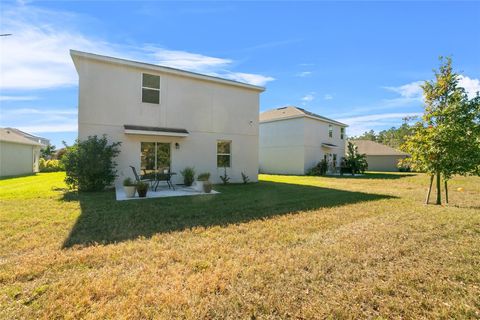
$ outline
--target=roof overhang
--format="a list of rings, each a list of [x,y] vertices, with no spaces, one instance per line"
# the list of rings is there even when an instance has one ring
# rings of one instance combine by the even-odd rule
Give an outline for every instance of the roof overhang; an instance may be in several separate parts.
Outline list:
[[[321,146],[327,148],[333,149],[337,149],[340,147],[338,146],[333,144],[327,143],[322,143]]]
[[[143,126],[133,125],[124,125],[124,130],[125,134],[138,135],[145,135],[164,136],[183,137],[187,137],[190,133],[185,129],[174,128],[156,127]]]
[[[266,123],[280,121],[294,119],[303,118],[307,118],[319,121],[326,123],[337,125],[344,128],[348,127],[348,125],[337,121],[325,118],[325,119],[320,118],[308,115],[294,115],[292,116],[282,117],[271,119],[264,120],[260,120],[259,123]]]

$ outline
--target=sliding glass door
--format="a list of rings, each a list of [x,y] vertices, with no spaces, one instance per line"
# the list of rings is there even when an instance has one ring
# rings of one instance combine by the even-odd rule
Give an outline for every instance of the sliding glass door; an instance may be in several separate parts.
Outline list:
[[[141,166],[142,174],[149,174],[157,172],[162,173],[165,171],[170,171],[170,143],[146,142],[141,142]]]

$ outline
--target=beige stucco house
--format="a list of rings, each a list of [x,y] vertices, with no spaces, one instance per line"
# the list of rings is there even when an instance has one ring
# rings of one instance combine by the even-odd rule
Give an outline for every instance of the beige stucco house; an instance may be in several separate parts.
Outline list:
[[[329,164],[329,170],[333,171],[340,166],[341,159],[345,154],[346,124],[321,116],[298,107],[289,106],[266,111],[260,114],[259,152],[260,172],[268,173],[304,175],[306,171],[314,166],[322,159],[326,159]]]
[[[367,158],[368,168],[369,171],[385,171],[390,172],[399,171],[397,165],[399,160],[409,157],[409,154],[395,149],[385,145],[373,141],[367,140],[355,140],[351,141],[358,147],[358,152],[362,154],[366,154]]]
[[[40,171],[38,169],[40,150],[43,145],[37,142],[31,140],[14,131],[7,128],[0,128],[0,177],[30,174]]]
[[[172,179],[175,184],[183,181],[179,171],[192,165],[197,173],[210,172],[212,182],[219,182],[225,166],[232,182],[240,182],[242,172],[248,175],[251,181],[257,181],[258,171],[258,129],[259,95],[265,88],[229,80],[161,66],[71,50],[71,55],[79,77],[78,126],[80,140],[89,136],[106,134],[109,140],[121,142],[121,152],[116,161],[118,165],[118,177],[115,183],[119,183],[126,177],[133,177],[130,166],[134,166],[140,172],[147,172],[169,170],[178,174]]]

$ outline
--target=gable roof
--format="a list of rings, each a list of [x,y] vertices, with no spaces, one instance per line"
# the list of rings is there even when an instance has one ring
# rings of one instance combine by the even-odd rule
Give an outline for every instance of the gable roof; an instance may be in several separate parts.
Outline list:
[[[265,91],[265,87],[257,86],[241,82],[223,78],[193,72],[160,65],[119,58],[79,51],[70,49],[70,54],[75,63],[76,58],[82,58],[104,62],[116,65],[120,65],[127,66],[160,72],[175,75],[213,82],[235,86],[253,90],[261,92]]]
[[[405,156],[409,156],[409,154],[395,149],[391,147],[387,146],[383,144],[368,140],[351,140],[351,142],[355,144],[358,148],[358,152],[362,154],[371,155],[390,155]]]
[[[42,147],[43,145],[37,142],[35,142],[29,139],[24,137],[24,136],[6,128],[0,128],[0,141],[10,142],[15,143],[29,145]]]
[[[291,119],[295,118],[306,117],[326,122],[338,125],[342,127],[347,127],[348,125],[326,117],[324,117],[301,108],[294,106],[286,106],[275,109],[271,109],[261,113],[259,118],[260,122],[269,122],[273,121]]]
[[[33,134],[28,133],[16,128],[7,127],[6,130],[12,131],[34,142],[37,142],[41,144],[46,146],[50,144],[50,143],[49,139],[33,135]]]

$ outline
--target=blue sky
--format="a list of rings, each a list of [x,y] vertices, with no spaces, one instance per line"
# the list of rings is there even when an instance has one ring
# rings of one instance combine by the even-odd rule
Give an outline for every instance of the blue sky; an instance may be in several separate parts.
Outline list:
[[[49,138],[58,147],[63,139],[71,144],[76,137],[77,93],[77,76],[68,52],[73,49],[166,65],[266,86],[267,90],[261,95],[261,111],[286,105],[295,105],[349,124],[348,134],[355,135],[370,129],[378,130],[400,125],[404,116],[417,115],[422,111],[420,83],[433,77],[432,70],[437,67],[439,55],[452,55],[455,69],[463,73],[461,83],[472,96],[480,87],[480,3],[476,2],[258,2],[163,2],[61,1],[43,2],[1,2],[0,33],[14,33],[8,37],[0,37],[0,126],[12,126]]]

